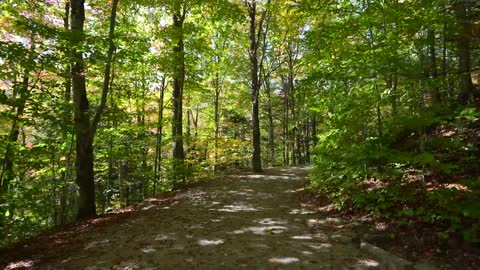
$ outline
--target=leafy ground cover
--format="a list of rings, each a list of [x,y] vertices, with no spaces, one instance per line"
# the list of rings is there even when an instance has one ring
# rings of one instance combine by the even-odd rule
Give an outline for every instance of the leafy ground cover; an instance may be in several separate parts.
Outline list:
[[[478,269],[480,265],[479,261],[480,225],[480,173],[478,164],[480,131],[477,110],[467,108],[455,113],[458,117],[442,116],[433,117],[428,124],[423,123],[424,128],[418,129],[419,123],[414,121],[401,121],[394,128],[397,132],[392,132],[381,141],[365,142],[354,145],[345,143],[348,138],[335,133],[327,134],[317,148],[318,159],[310,177],[312,191],[315,197],[313,205],[328,205],[327,210],[348,216],[363,217],[382,228],[383,233],[388,236],[373,240],[381,246],[411,260],[429,258],[433,261],[442,262],[446,268],[461,269]]]

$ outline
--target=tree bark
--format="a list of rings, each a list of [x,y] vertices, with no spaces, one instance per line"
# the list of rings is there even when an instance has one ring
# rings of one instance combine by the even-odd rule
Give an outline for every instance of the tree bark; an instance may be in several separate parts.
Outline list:
[[[219,107],[220,89],[220,85],[219,76],[218,72],[216,72],[215,79],[214,100],[214,120],[215,124],[214,137],[214,174],[216,174],[218,169],[218,151],[219,129],[219,117]]]
[[[460,75],[460,93],[458,97],[459,104],[467,105],[471,97],[477,96],[477,94],[472,81],[471,74],[471,38],[469,34],[471,33],[471,22],[468,18],[467,13],[466,1],[457,1],[454,5],[457,22],[460,27],[460,32],[458,36],[457,46],[458,54],[458,67]]]
[[[269,128],[268,142],[269,148],[269,160],[271,165],[273,165],[275,160],[275,151],[274,132],[273,113],[272,106],[271,89],[270,80],[269,76],[265,76],[265,90],[267,94],[267,109]]]
[[[287,84],[288,90],[289,88],[287,97],[289,101],[289,106],[291,113],[291,115],[293,122],[298,121],[296,118],[295,95],[294,97],[294,61],[293,50],[289,50],[288,55],[288,86]],[[289,140],[291,144],[291,149],[292,165],[298,165],[298,144],[297,135],[298,129],[295,125],[290,132],[290,136]]]
[[[304,127],[305,131],[305,137],[304,135],[305,141],[304,139],[305,155],[305,163],[308,164],[310,163],[311,159],[310,140],[311,142],[311,129],[310,118],[308,118],[305,123]]]
[[[173,169],[176,180],[182,184],[185,180],[183,169],[185,155],[183,143],[183,93],[185,74],[184,44],[183,37],[183,25],[185,17],[185,12],[176,11],[173,15],[173,25],[178,38],[177,43],[173,50],[175,62],[175,68],[173,82],[173,92],[172,96],[173,102],[172,130],[173,146]]]
[[[67,140],[70,134],[71,130],[71,113],[69,105],[71,98],[71,64],[67,63],[65,66],[64,77],[65,81],[64,84],[65,88],[64,97],[65,107],[68,108],[63,119],[63,124],[66,131],[64,134],[64,139]],[[68,174],[70,165],[71,151],[72,147],[69,147],[66,160],[66,168],[61,173],[62,185],[61,189],[60,204],[60,224],[66,224],[67,214],[66,212],[67,208],[67,198],[68,194],[67,190]],[[64,9],[64,15],[63,19],[64,23],[64,28],[65,32],[70,32],[70,1],[66,1]],[[65,53],[68,58],[71,54],[71,52],[68,45],[65,52]]]
[[[76,182],[79,188],[79,197],[77,219],[81,219],[96,216],[95,197],[93,162],[93,150],[92,141],[90,136],[91,128],[89,113],[89,105],[86,92],[85,71],[85,67],[83,59],[83,52],[79,49],[84,41],[84,23],[85,17],[84,4],[84,0],[72,0],[71,5],[72,54],[74,61],[72,67],[72,85],[74,108],[74,121],[76,137],[76,158],[75,162],[76,168]]]
[[[154,185],[153,192],[155,196],[157,193],[157,184],[159,180],[160,182],[161,177],[162,167],[161,169],[162,163],[162,148],[163,126],[163,116],[164,98],[164,94],[166,86],[166,82],[165,77],[163,77],[161,86],[160,91],[160,96],[158,102],[158,119],[157,123],[156,146],[156,153],[155,164],[154,181]]]
[[[435,104],[441,102],[441,97],[439,88],[437,84],[439,83],[435,80],[437,80],[438,76],[436,56],[435,39],[435,31],[432,29],[428,29],[427,32],[427,38],[429,49],[429,76],[432,81],[433,79],[433,84],[431,96],[432,96],[432,103]]]
[[[257,13],[256,6],[256,0],[253,0],[251,3],[247,3],[250,21],[250,50],[249,52],[251,64],[251,81],[252,103],[252,141],[253,145],[252,162],[252,166],[253,172],[259,173],[262,172],[261,153],[261,136],[260,132],[259,109],[259,93],[260,87],[259,78],[258,47],[259,35],[262,27],[261,26],[264,17],[263,15],[258,26],[258,34],[257,29],[256,17]]]
[[[71,98],[71,78],[70,73],[71,75],[71,65],[72,64],[68,63],[65,66],[65,91],[64,96],[66,103],[70,102]],[[69,13],[70,15],[70,1],[66,1],[64,10],[65,12],[63,20],[64,22],[64,29],[66,32],[70,31],[70,24],[69,22],[70,18]],[[67,46],[66,52],[65,52],[67,56],[70,56],[71,52],[69,47]]]
[[[289,88],[285,78],[282,78],[284,94],[284,118],[283,125],[284,125],[283,129],[284,151],[283,150],[284,162],[284,166],[286,166],[290,165],[289,148],[289,106],[290,108],[289,101]]]
[[[452,95],[451,94],[451,90],[450,83],[449,79],[447,75],[448,71],[447,54],[447,23],[445,22],[443,26],[442,43],[442,64],[441,66],[442,82],[445,93],[446,91],[447,99],[450,99]],[[444,7],[444,16],[446,16],[446,7]]]
[[[71,0],[71,12],[72,52],[73,61],[72,68],[72,87],[74,107],[74,122],[76,138],[76,182],[79,188],[79,196],[77,220],[89,218],[96,215],[96,211],[94,171],[93,141],[100,118],[106,103],[110,80],[110,72],[114,49],[114,43],[113,41],[116,15],[116,10],[119,0],[113,0],[110,20],[109,41],[109,46],[105,70],[101,101],[92,122],[90,121],[89,106],[86,89],[85,70],[85,66],[83,58],[83,51],[79,49],[85,40],[84,35],[84,27],[85,15],[84,0]]]

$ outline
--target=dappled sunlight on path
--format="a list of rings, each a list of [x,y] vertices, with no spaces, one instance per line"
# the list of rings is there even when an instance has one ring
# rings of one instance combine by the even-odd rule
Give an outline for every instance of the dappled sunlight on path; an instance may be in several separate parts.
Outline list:
[[[155,206],[136,216],[119,223],[111,224],[78,237],[86,240],[83,246],[66,257],[54,259],[39,266],[43,269],[381,269],[379,264],[361,253],[354,241],[355,230],[340,220],[323,218],[322,214],[304,209],[300,206],[299,197],[304,184],[305,168],[283,168],[269,170],[264,174],[255,174],[226,177],[186,191],[176,196],[176,204],[171,206]]]

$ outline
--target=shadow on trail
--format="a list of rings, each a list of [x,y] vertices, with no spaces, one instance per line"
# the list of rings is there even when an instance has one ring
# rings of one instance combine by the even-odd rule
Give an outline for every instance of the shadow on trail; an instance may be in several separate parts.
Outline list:
[[[302,192],[307,168],[278,168],[269,170],[262,174],[250,174],[225,177],[188,190],[176,196],[174,205],[164,206],[156,206],[129,219],[113,224],[108,224],[100,229],[76,236],[84,243],[74,250],[65,255],[54,257],[47,262],[39,262],[34,266],[43,269],[380,269],[381,265],[362,254],[352,239],[355,237],[355,224],[346,224],[337,219],[326,219],[320,214],[301,208],[298,197]]]

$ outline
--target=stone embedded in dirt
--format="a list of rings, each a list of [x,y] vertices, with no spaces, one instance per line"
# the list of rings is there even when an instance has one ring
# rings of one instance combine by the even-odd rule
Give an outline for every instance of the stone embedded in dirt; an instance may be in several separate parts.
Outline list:
[[[379,262],[372,259],[363,259],[358,261],[356,267],[360,269],[368,269],[374,267],[372,268],[376,268],[380,266],[380,264]]]
[[[160,234],[158,235],[153,239],[156,241],[162,241],[173,240],[175,239],[167,235]]]
[[[300,235],[296,236],[292,236],[291,238],[297,240],[309,240],[313,239],[313,237],[308,235]]]
[[[327,218],[326,220],[330,223],[336,224],[340,224],[344,222],[342,219],[338,218]]]
[[[156,249],[151,247],[145,247],[147,248],[142,248],[141,251],[145,253],[151,253],[156,251]]]
[[[307,245],[311,248],[317,250],[327,250],[332,248],[333,246],[332,244],[328,243],[324,243],[320,244],[315,244]]]
[[[299,259],[294,257],[290,257],[280,258],[274,257],[276,258],[272,258],[268,260],[273,263],[285,264],[289,264],[293,263],[298,262],[301,260]]]
[[[296,215],[300,214],[303,215],[315,214],[317,212],[305,209],[292,209],[289,213],[289,214]]]
[[[88,244],[84,249],[86,250],[90,249],[95,248],[98,246],[103,246],[109,243],[111,241],[109,240],[103,240],[99,241],[94,241]]]
[[[306,221],[306,225],[311,228],[318,228],[322,226],[323,225],[327,225],[328,223],[326,219],[309,219]]]
[[[219,239],[217,240],[209,240],[203,239],[198,241],[198,244],[202,246],[219,245],[224,243],[224,240]]]

